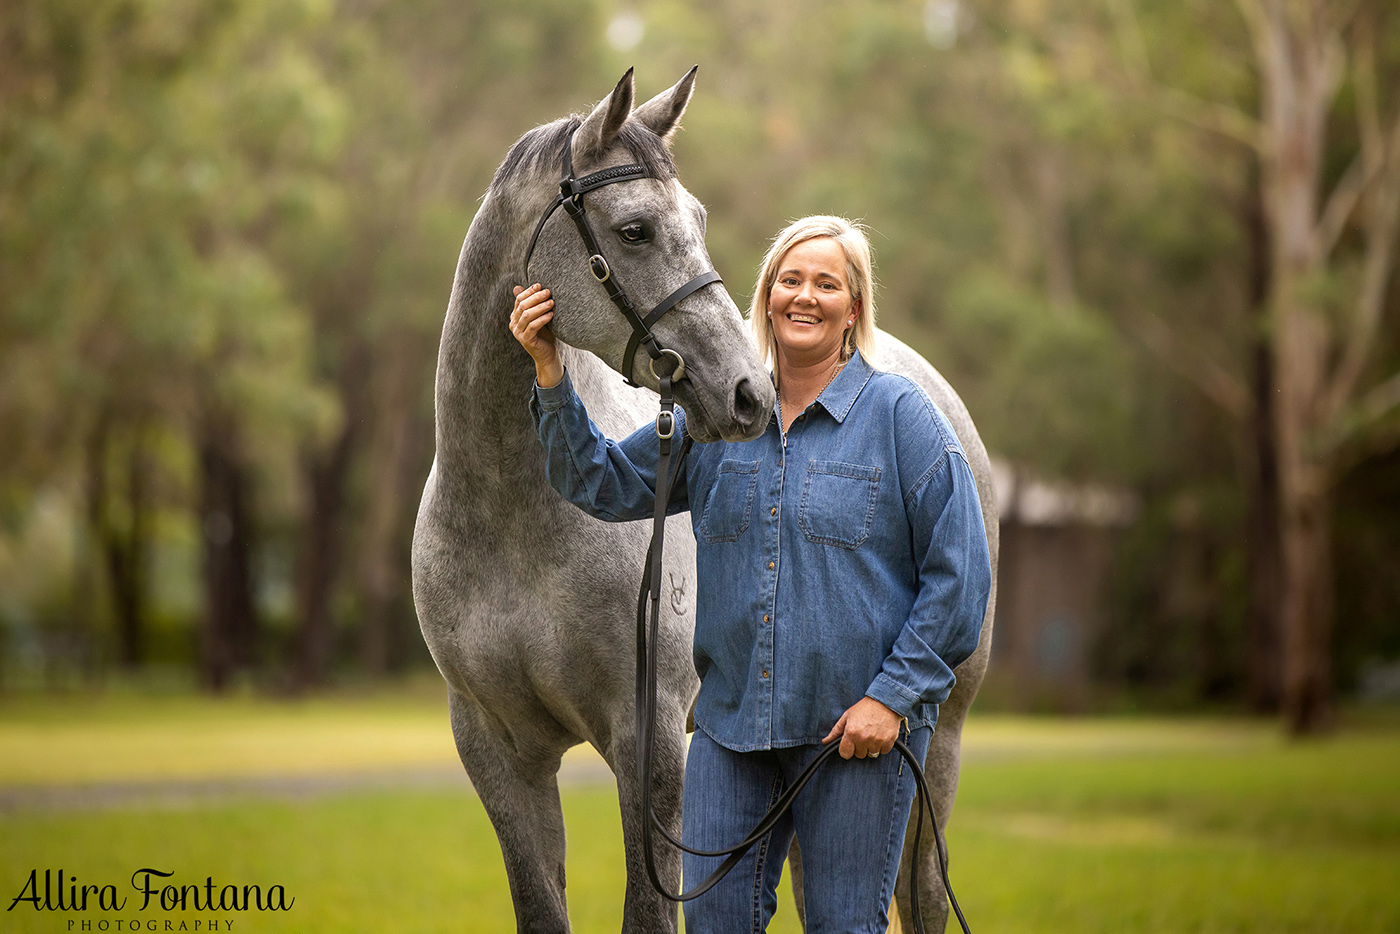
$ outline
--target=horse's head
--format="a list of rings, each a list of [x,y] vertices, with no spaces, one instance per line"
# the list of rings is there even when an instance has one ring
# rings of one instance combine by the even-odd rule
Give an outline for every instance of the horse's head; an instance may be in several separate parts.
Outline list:
[[[587,219],[612,280],[623,288],[639,315],[644,317],[683,285],[712,268],[704,242],[705,209],[678,181],[668,147],[692,92],[695,68],[670,89],[633,110],[633,80],[631,69],[585,119],[571,118],[532,130],[515,146],[497,178],[530,162],[535,171],[520,173],[531,192],[519,191],[514,201],[540,215],[559,190],[560,168],[567,145],[575,179],[617,166],[641,165],[645,175],[596,187],[583,195]],[[737,307],[721,283],[715,282],[688,294],[650,326],[658,344],[679,354],[684,359],[684,377],[675,383],[675,395],[687,414],[689,433],[698,441],[753,439],[763,432],[773,405],[774,389],[761,364]],[[609,297],[578,228],[561,207],[544,224],[528,260],[525,283],[538,280],[551,289],[557,305],[551,328],[562,342],[591,351],[615,369],[654,389],[658,385],[647,349],[641,345],[626,359],[633,327]]]

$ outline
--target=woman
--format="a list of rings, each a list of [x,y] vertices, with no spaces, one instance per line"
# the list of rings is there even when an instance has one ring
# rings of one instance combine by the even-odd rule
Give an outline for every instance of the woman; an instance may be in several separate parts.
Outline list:
[[[677,502],[690,510],[697,541],[698,582],[694,658],[701,681],[684,787],[683,830],[688,845],[715,850],[744,836],[825,743],[839,743],[841,760],[832,760],[800,795],[791,812],[715,889],[685,906],[690,934],[764,930],[774,910],[782,864],[794,833],[802,846],[808,930],[849,932],[884,931],[915,784],[899,756],[886,756],[900,735],[921,760],[956,666],[975,650],[990,589],[990,565],[977,492],[962,450],[948,422],[913,381],[874,369],[868,359],[874,336],[873,281],[868,241],[860,230],[841,218],[818,216],[797,221],[778,235],[763,261],[751,306],[751,325],[765,362],[771,361],[778,394],[775,422],[755,441],[696,445],[678,481]],[[547,326],[554,312],[550,293],[537,284],[518,291],[511,330],[536,363],[537,389],[533,400],[550,481],[566,498],[597,517],[613,521],[646,518],[654,507],[656,439],[651,425],[616,443],[600,436],[573,390]],[[690,886],[710,872],[719,860],[685,855],[683,872]]]

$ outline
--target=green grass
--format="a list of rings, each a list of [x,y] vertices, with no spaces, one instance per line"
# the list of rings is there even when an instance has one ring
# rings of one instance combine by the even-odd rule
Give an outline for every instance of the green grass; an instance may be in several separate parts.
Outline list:
[[[1400,725],[1386,718],[1321,741],[1286,743],[1270,725],[1235,720],[1075,721],[975,716],[968,728],[962,785],[950,835],[953,881],[974,929],[980,932],[1400,932]],[[235,932],[510,932],[515,927],[500,852],[481,806],[464,788],[352,790],[294,801],[247,797],[204,803],[0,815],[0,909],[19,893],[31,869],[63,868],[84,882],[114,884],[128,895],[131,871],[148,865],[177,873],[171,882],[282,884],[297,900],[291,912],[232,914]],[[222,704],[185,698],[170,703],[25,701],[0,705],[0,785],[68,784],[117,778],[206,777],[416,768],[452,757],[440,697],[332,698],[291,706],[248,700]],[[616,797],[607,786],[565,789],[570,910],[575,932],[616,932],[620,923],[624,879]],[[131,902],[121,914],[36,913],[26,904],[0,915],[0,932],[59,932],[72,919],[195,920],[196,912],[136,912]],[[795,932],[791,900],[784,897],[774,931]],[[82,755],[82,741],[96,737],[106,746],[102,756]]]
[[[1400,927],[1400,735],[1390,729],[1295,745],[1264,735],[1254,741],[1118,757],[1072,757],[968,764],[950,837],[955,888],[961,889],[964,908],[988,930],[1003,932],[1396,932]]]
[[[148,695],[125,693],[21,696],[0,701],[0,787],[123,781],[192,780],[259,776],[365,772],[386,769],[455,767],[457,760],[448,727],[446,693],[440,679],[393,693],[343,693],[292,701],[246,696],[219,699],[179,693]]]

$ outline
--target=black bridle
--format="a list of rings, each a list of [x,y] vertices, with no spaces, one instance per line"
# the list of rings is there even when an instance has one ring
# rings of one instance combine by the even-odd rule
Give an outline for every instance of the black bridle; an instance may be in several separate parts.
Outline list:
[[[624,380],[632,386],[635,354],[640,345],[649,352],[651,369],[659,384],[660,406],[655,426],[659,445],[652,535],[638,598],[636,641],[636,717],[638,769],[643,819],[642,840],[646,870],[656,891],[672,902],[689,901],[707,892],[732,870],[751,847],[769,833],[817,771],[840,747],[834,742],[815,757],[748,836],[731,847],[714,851],[697,850],[672,837],[657,817],[651,802],[658,671],[656,647],[659,631],[660,592],[665,520],[679,474],[693,440],[685,433],[672,467],[672,444],[675,432],[673,382],[685,377],[685,361],[677,351],[660,345],[650,327],[694,291],[723,280],[712,268],[678,287],[644,316],[640,315],[616,278],[587,219],[583,194],[609,184],[655,178],[642,164],[631,164],[604,169],[577,179],[572,174],[572,131],[564,146],[560,191],[538,222],[524,260],[526,282],[530,258],[546,223],[560,205],[572,218],[589,252],[589,269],[633,329],[622,361]],[[652,827],[676,848],[700,856],[727,858],[708,878],[688,892],[673,895],[662,882],[655,868]],[[931,816],[941,873],[947,895],[965,933],[969,929],[948,881],[946,848],[940,832],[922,765],[903,741],[896,740],[894,750],[910,764],[916,780],[919,815],[915,832],[915,853],[919,850],[925,806]],[[911,879],[911,911],[916,932],[923,933],[917,878]]]
[[[661,346],[650,329],[656,322],[685,298],[704,287],[723,280],[715,270],[709,269],[679,286],[644,316],[639,313],[609,265],[588,220],[583,195],[606,185],[655,177],[641,164],[630,164],[604,169],[580,178],[573,177],[572,148],[575,131],[571,132],[564,146],[559,193],[540,218],[527,250],[524,262],[527,282],[529,260],[546,223],[560,205],[572,219],[590,255],[588,261],[590,271],[633,329],[622,362],[622,371],[627,384],[636,386],[633,376],[634,358],[639,346],[644,347],[651,358],[651,370],[658,380],[678,381],[685,376],[685,362],[677,351]],[[670,366],[658,374],[657,363],[670,360]]]

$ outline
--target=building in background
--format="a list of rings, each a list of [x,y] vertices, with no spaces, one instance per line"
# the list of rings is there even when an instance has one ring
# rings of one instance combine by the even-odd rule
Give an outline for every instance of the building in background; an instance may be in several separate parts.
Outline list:
[[[993,460],[1000,524],[998,592],[991,663],[983,691],[988,700],[1023,710],[1082,710],[1087,704],[1090,687],[1090,653],[1108,618],[1108,588],[1117,541],[1138,512],[1136,499],[1126,491],[1093,485],[1080,486],[1042,481],[1000,460]]]

